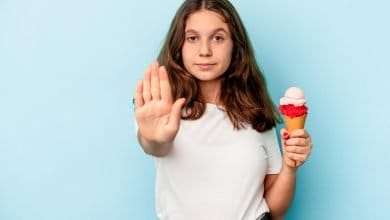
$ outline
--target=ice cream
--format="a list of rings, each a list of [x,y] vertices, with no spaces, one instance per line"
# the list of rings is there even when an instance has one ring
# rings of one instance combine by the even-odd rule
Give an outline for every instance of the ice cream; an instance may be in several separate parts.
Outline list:
[[[291,87],[286,90],[284,96],[280,100],[279,110],[284,117],[286,125],[286,130],[290,131],[304,128],[304,126],[308,110],[303,90],[297,87]]]

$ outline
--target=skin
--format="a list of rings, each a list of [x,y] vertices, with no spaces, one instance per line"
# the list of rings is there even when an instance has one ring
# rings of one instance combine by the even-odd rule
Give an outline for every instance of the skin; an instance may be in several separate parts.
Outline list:
[[[221,85],[221,77],[230,64],[233,45],[229,28],[220,15],[211,11],[201,10],[190,15],[186,23],[185,34],[185,41],[182,48],[183,62],[188,72],[198,79],[202,95],[206,102],[220,104],[219,97]],[[185,99],[172,100],[171,90],[166,69],[154,61],[145,71],[143,79],[139,81],[136,88],[135,103],[135,112],[138,125],[138,139],[145,153],[158,157],[168,154],[180,126],[181,112]],[[283,164],[280,174],[266,175],[264,182],[264,196],[270,209],[273,219],[282,219],[290,206],[294,196],[297,168],[305,162],[310,154],[312,146],[312,142],[309,133],[303,129],[287,132],[285,129],[281,129],[283,156]]]
[[[230,31],[227,23],[223,22],[223,18],[218,14],[214,12],[206,10],[202,10],[190,15],[186,22],[185,35],[185,40],[182,48],[183,62],[185,67],[194,77],[198,79],[202,94],[206,101],[212,103],[218,103],[218,99],[221,83],[221,77],[228,68],[230,64],[233,48],[233,44]]]

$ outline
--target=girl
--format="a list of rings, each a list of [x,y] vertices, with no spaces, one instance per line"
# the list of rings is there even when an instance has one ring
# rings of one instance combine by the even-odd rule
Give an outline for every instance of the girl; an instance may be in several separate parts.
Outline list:
[[[296,130],[288,133],[285,129],[281,129],[283,157],[280,153],[275,128],[280,117],[267,92],[265,80],[256,63],[251,45],[242,22],[235,9],[228,0],[187,0],[181,6],[174,17],[165,42],[156,62],[152,63],[145,71],[144,78],[137,85],[135,99],[135,107],[138,130],[137,134],[139,142],[145,152],[155,157],[156,166],[156,205],[158,218],[164,220],[202,219],[207,220],[229,220],[282,219],[292,202],[295,186],[297,167],[304,163],[310,154],[312,145],[310,135],[304,130]]]

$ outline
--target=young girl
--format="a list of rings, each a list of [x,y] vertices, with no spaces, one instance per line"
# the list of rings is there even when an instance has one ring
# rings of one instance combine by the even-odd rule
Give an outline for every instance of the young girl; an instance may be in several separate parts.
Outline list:
[[[312,145],[310,135],[304,130],[296,130],[288,133],[285,129],[281,129],[283,156],[280,154],[275,128],[279,118],[277,111],[268,94],[264,78],[255,61],[253,50],[242,22],[233,6],[226,0],[187,0],[182,4],[173,20],[157,62],[153,62],[145,71],[144,78],[136,85],[135,106],[139,142],[145,152],[154,156],[156,164],[156,205],[158,218],[164,220],[182,220],[186,219],[207,220],[235,220],[282,219],[292,202],[295,185],[297,167],[304,163],[310,154]]]

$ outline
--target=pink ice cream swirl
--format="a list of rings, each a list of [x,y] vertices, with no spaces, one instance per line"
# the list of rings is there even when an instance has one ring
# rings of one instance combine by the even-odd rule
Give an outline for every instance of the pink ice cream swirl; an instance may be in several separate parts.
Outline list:
[[[286,90],[285,95],[280,100],[280,104],[279,109],[282,114],[291,117],[299,117],[299,116],[307,114],[308,110],[306,103],[305,97],[302,89],[295,87],[290,87],[290,88]]]

